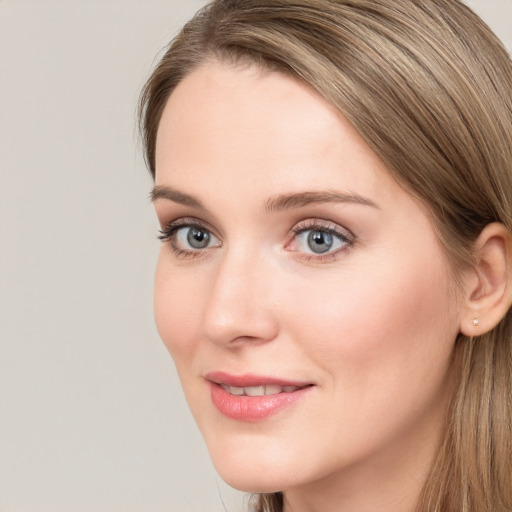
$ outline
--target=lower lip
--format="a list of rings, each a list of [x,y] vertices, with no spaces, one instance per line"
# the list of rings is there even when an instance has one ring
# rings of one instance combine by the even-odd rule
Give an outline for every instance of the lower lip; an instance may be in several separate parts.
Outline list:
[[[226,391],[219,385],[214,383],[210,383],[211,391],[211,396],[213,403],[222,414],[227,417],[235,420],[251,422],[262,420],[281,411],[285,408],[292,405],[304,397],[304,396],[312,387],[303,388],[293,392],[286,393],[284,392],[273,395],[267,395],[254,397],[250,396],[235,396]]]

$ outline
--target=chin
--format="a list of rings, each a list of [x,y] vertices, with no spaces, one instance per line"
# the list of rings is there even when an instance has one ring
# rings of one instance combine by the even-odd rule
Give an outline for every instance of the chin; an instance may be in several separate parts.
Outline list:
[[[213,443],[207,443],[212,460],[216,470],[220,476],[228,485],[243,492],[258,493],[270,493],[279,492],[303,483],[308,477],[300,471],[305,468],[291,455],[295,450],[286,454],[283,446],[275,446],[273,442],[262,443],[255,439],[241,443],[234,440],[228,440],[223,443],[217,439]]]
[[[269,479],[263,476],[262,478],[258,478],[253,474],[249,475],[237,474],[233,474],[231,471],[227,476],[219,472],[220,477],[231,487],[240,491],[248,493],[268,494],[282,491],[284,487],[277,486],[275,482],[268,481]],[[244,472],[250,471],[250,462]]]
[[[246,461],[245,467],[234,470],[223,468],[217,469],[219,476],[230,486],[240,491],[250,493],[259,493],[266,494],[280,492],[289,487],[283,479],[273,477],[269,474],[257,474],[252,468],[251,461]],[[275,473],[269,472],[273,475]]]

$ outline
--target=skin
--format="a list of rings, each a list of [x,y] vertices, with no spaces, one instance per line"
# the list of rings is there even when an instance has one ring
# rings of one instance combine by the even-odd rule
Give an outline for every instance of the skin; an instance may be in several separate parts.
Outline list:
[[[155,210],[163,230],[177,220],[183,226],[162,244],[156,272],[155,307],[157,327],[176,364],[190,408],[202,432],[218,472],[233,487],[252,492],[284,491],[286,512],[324,511],[412,511],[438,444],[449,396],[454,346],[463,311],[448,261],[423,206],[398,184],[344,117],[308,86],[292,78],[251,67],[208,62],[185,78],[172,94],[163,113],[157,137]],[[225,417],[213,406],[205,375],[215,370],[237,375],[249,373],[314,384],[301,401],[259,422],[242,422]],[[350,195],[351,201],[314,202],[269,210],[266,205],[280,195],[327,191]],[[297,236],[292,229],[336,229],[350,240],[336,240],[335,250],[318,256],[307,243],[307,232]],[[211,232],[210,246],[196,250],[186,243],[190,218]],[[166,194],[171,188],[188,196]]]

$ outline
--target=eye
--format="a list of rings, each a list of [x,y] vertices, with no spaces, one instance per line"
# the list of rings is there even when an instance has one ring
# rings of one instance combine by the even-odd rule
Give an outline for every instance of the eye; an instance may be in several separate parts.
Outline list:
[[[192,227],[186,227],[180,228],[175,231],[175,239],[177,244],[183,248],[187,248],[187,246],[194,249],[206,249],[214,238],[209,231],[203,228],[191,226]]]
[[[354,237],[350,232],[328,221],[310,220],[299,224],[292,229],[293,240],[285,247],[289,251],[302,253],[309,258],[313,258],[332,257],[340,251],[345,250],[354,243]]]
[[[325,253],[335,248],[335,241],[340,245],[339,240],[336,240],[332,234],[321,230],[309,230],[302,233],[298,236],[300,249],[305,250],[310,250],[314,253],[319,254]]]
[[[183,257],[200,255],[206,249],[213,247],[217,247],[221,245],[220,240],[207,228],[190,219],[179,219],[168,226],[165,230],[161,230],[159,238],[160,240],[169,242],[174,253],[178,256]]]

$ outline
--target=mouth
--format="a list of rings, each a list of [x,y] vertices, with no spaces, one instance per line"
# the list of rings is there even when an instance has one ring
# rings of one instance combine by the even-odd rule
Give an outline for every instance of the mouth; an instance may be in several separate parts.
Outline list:
[[[205,376],[210,385],[211,395],[211,400],[220,413],[231,419],[253,422],[262,420],[277,413],[301,400],[315,386],[311,383],[302,383],[249,375],[235,376],[223,373],[215,372]]]
[[[298,386],[283,386],[272,384],[240,387],[236,386],[230,386],[226,384],[219,384],[223,390],[235,396],[244,396],[257,397],[275,395],[282,393],[291,393],[310,386],[308,385],[300,387]]]

